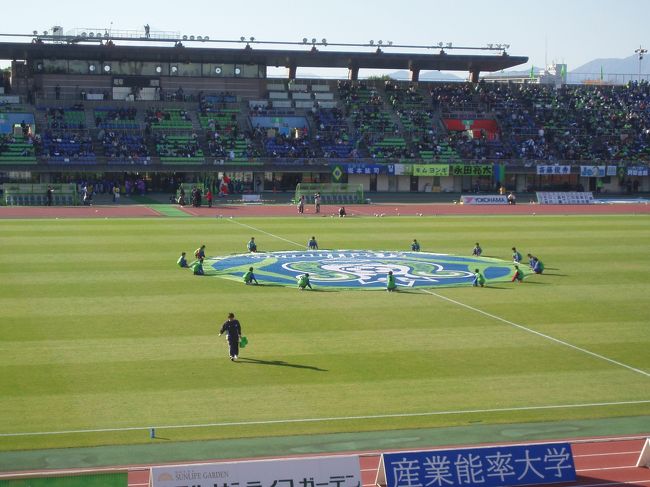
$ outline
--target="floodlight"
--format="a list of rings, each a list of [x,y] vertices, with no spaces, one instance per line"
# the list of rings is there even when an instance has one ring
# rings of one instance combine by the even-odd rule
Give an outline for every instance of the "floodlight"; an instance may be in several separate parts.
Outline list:
[[[197,36],[197,38],[195,38],[199,41],[202,41],[203,40],[202,36]]]
[[[38,35],[38,31],[36,30],[34,30],[33,33],[33,35]]]
[[[450,42],[448,43],[447,43],[446,47],[449,48],[453,47],[452,46],[452,43]]]
[[[95,37],[94,36],[94,33],[92,32],[91,32],[87,35],[91,38]]]
[[[245,41],[245,37],[243,36],[241,36],[240,39],[241,42],[244,42]]]
[[[215,74],[219,75],[220,74],[222,73],[222,68],[220,67],[216,67],[215,70]]]
[[[322,42],[323,45],[327,45],[327,39],[323,38],[321,42]]]
[[[186,41],[188,40],[188,36],[187,35],[183,35],[182,38],[182,40]]]
[[[194,41],[195,40],[195,36],[191,35],[189,38],[190,41]]]
[[[255,41],[255,37],[253,37],[251,36],[249,40],[251,41],[249,42],[254,42]]]
[[[317,40],[316,38],[312,38],[311,41],[312,44],[314,44],[318,41]]]
[[[162,66],[158,65],[160,66],[156,66],[155,71],[156,73],[160,74],[162,71]]]
[[[204,41],[209,41],[209,36],[204,36]]]
[[[374,45],[374,40],[370,40],[369,43],[371,46]]]

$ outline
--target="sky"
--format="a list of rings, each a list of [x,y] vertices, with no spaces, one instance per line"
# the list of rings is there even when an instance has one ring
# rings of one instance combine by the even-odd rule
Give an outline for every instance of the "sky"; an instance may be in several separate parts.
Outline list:
[[[213,39],[238,39],[242,36],[271,41],[300,41],[305,37],[345,43],[366,43],[370,40],[392,41],[396,44],[427,45],[451,42],[455,45],[484,46],[488,43],[510,44],[509,54],[528,56],[532,65],[542,67],[551,62],[566,63],[571,70],[595,58],[624,58],[632,55],[639,46],[650,48],[650,31],[647,27],[650,10],[648,0],[544,0],[540,1],[482,0],[441,1],[437,0],[374,0],[370,2],[345,0],[253,0],[224,2],[219,0],[195,0],[191,2],[160,0],[153,2],[118,0],[99,2],[68,0],[32,0],[4,9],[0,21],[0,33],[30,34],[34,31],[51,30],[52,25],[61,25],[65,32],[77,28],[89,29],[142,30],[144,24],[149,24],[152,31],[178,32],[182,35],[206,35]]]

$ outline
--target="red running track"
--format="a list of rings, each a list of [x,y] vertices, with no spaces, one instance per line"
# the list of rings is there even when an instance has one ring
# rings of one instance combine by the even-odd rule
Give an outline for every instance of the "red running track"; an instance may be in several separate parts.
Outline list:
[[[552,484],[558,487],[627,487],[631,486],[650,487],[650,468],[635,467],[646,439],[632,439],[603,438],[597,439],[575,441],[571,442],[572,450],[577,473],[577,481],[572,483]],[[370,487],[375,485],[380,456],[379,452],[357,452],[360,456],[360,464],[363,487]],[[129,471],[129,487],[144,487],[149,485],[149,471],[147,466],[131,467]]]
[[[555,205],[522,204],[511,206],[506,205],[500,206],[462,205],[446,204],[380,204],[346,206],[347,216],[419,216],[466,215],[591,215],[618,214],[650,214],[650,205],[644,204]],[[8,207],[0,206],[0,219],[25,218],[109,218],[162,217],[154,208],[142,205],[115,206],[111,205],[98,205],[96,206],[64,207]],[[307,218],[338,216],[338,206],[322,205],[320,214],[315,214],[313,207],[305,207],[305,214],[299,215],[294,205],[250,205],[222,205],[209,208],[205,207],[195,208],[187,206],[178,208],[191,216],[204,217],[244,217],[289,216]]]
[[[461,215],[572,215],[631,214],[650,214],[650,205],[642,204],[633,204],[565,205],[539,205],[535,204],[505,205],[465,205],[443,204],[373,204],[369,205],[351,205],[345,207],[348,216],[416,216]],[[214,217],[274,216],[317,217],[338,217],[338,206],[328,205],[321,205],[321,214],[315,214],[313,207],[306,207],[304,215],[299,214],[296,207],[292,205],[227,205],[210,208],[204,207],[196,208],[183,206],[182,210],[193,216]]]

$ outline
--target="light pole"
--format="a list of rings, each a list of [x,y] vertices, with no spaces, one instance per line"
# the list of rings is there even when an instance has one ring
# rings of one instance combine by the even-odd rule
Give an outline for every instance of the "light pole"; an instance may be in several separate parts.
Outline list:
[[[648,52],[647,49],[642,48],[642,46],[638,46],[640,47],[634,51],[638,55],[639,63],[639,73],[638,71],[639,77],[639,84],[641,81],[641,65],[644,55]]]

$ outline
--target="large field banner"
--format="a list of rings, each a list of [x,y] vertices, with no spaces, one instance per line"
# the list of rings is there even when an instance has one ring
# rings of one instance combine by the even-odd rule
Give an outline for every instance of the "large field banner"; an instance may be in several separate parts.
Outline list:
[[[224,486],[233,487],[359,487],[361,483],[360,465],[358,456],[324,456],[318,457],[284,460],[265,460],[222,463],[198,464],[152,467],[150,478],[150,487],[181,487],[185,486],[202,487]]]
[[[445,450],[391,453],[382,455],[377,484],[389,487],[460,487],[469,485],[491,487],[543,484],[576,481],[576,474],[570,444],[566,443],[553,443]]]
[[[589,192],[537,192],[536,195],[538,204],[593,204],[594,202],[593,193]]]

